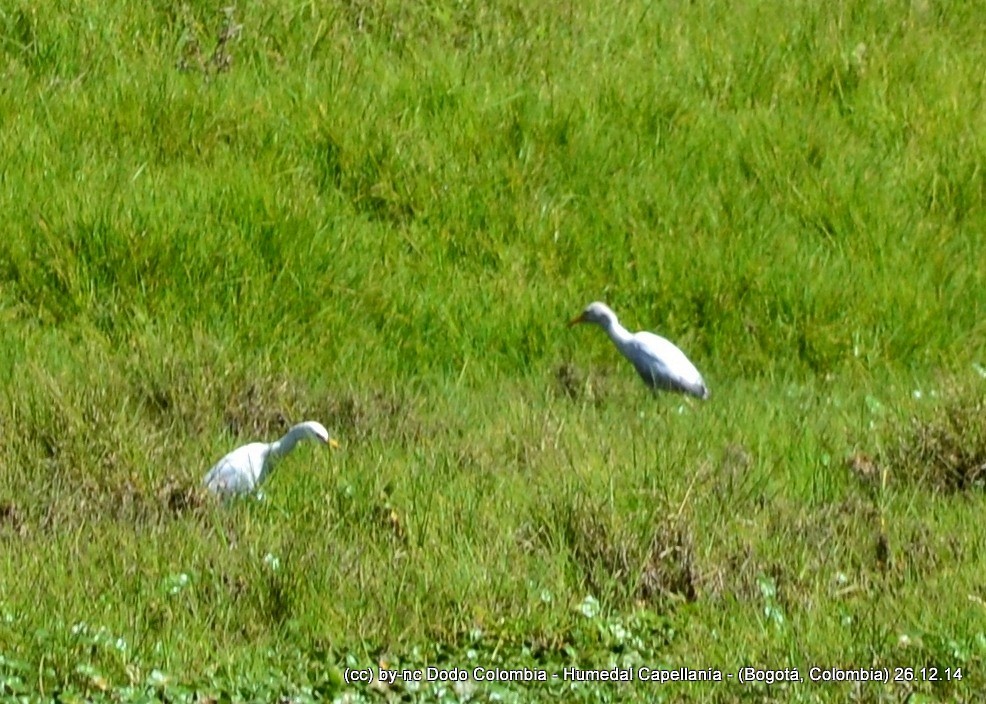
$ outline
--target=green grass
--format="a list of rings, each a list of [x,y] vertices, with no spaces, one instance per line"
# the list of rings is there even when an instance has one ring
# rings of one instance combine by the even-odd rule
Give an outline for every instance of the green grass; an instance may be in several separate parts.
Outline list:
[[[716,3],[342,2],[151,3],[11,0],[0,11],[0,699],[69,701],[486,700],[676,701],[970,700],[986,689],[986,528],[982,527],[986,473],[986,207],[986,9],[967,2]],[[343,681],[347,667],[610,668],[800,668],[916,668],[915,682],[853,684],[433,683],[379,689]],[[599,330],[564,327],[590,300],[607,300],[630,329],[652,329],[678,342],[702,371],[713,395],[707,403],[649,394]],[[344,444],[338,453],[299,448],[265,486],[266,499],[217,505],[198,488],[206,468],[238,443],[273,438],[300,419],[320,419]],[[962,668],[962,680],[944,681],[945,668]]]

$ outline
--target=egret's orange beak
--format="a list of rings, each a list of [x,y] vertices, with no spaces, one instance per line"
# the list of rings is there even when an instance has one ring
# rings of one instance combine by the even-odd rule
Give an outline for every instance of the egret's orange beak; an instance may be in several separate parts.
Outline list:
[[[574,318],[568,323],[568,327],[571,327],[577,324],[585,322],[584,313],[583,313],[578,316]]]
[[[338,449],[340,446],[338,442],[333,438],[329,438],[327,442],[327,443],[330,447],[334,449]]]

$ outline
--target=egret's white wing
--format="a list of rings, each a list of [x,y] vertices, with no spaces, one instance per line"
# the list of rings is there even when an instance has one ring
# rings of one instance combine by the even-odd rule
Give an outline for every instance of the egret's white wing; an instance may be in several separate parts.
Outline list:
[[[704,398],[708,396],[708,391],[698,370],[680,349],[666,338],[645,331],[633,334],[631,343],[628,347],[628,357],[645,382],[653,387],[662,389],[686,392]]]
[[[219,494],[232,494],[247,493],[254,490],[259,483],[269,446],[264,443],[252,443],[236,449],[222,458],[209,470],[204,479],[204,483],[210,491]]]

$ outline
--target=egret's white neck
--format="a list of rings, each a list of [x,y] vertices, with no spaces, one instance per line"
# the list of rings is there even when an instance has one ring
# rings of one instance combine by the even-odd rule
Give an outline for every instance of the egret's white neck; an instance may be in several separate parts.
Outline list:
[[[599,323],[617,347],[621,348],[630,341],[632,337],[631,333],[620,324],[615,314],[611,314]]]
[[[286,434],[282,438],[270,444],[270,454],[273,459],[278,459],[288,454],[294,449],[298,442],[308,436],[307,429],[299,426],[295,426]]]

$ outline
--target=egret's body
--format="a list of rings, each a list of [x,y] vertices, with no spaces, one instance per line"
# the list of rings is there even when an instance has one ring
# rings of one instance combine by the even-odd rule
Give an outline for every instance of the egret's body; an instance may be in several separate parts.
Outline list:
[[[646,331],[631,333],[620,324],[614,312],[603,303],[595,302],[587,306],[580,316],[571,321],[570,325],[581,323],[595,323],[604,329],[617,348],[633,365],[645,383],[653,389],[680,392],[704,399],[708,398],[710,394],[699,371],[678,347],[667,339]]]
[[[254,491],[265,481],[278,461],[294,449],[297,443],[302,440],[312,440],[338,448],[338,443],[330,437],[328,431],[319,423],[312,420],[294,425],[281,439],[271,443],[254,442],[240,447],[227,454],[214,465],[204,477],[204,484],[213,493],[223,495],[244,494]]]

